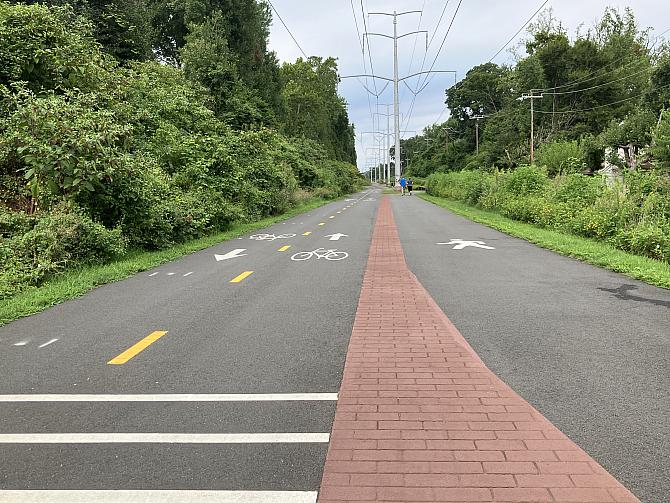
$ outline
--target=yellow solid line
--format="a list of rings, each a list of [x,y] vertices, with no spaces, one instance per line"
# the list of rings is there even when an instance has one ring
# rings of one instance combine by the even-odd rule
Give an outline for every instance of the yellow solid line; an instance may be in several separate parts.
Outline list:
[[[167,333],[167,331],[155,331],[150,334],[111,360],[106,363],[116,365],[124,364]]]
[[[310,231],[308,231],[302,234],[305,236],[309,236],[312,232]]]
[[[287,250],[292,246],[290,245],[286,245],[281,247],[277,250],[280,252],[283,252]]]
[[[321,226],[325,225],[325,222],[322,222],[317,225]]]
[[[242,281],[253,273],[253,271],[245,271],[230,281],[230,283],[238,283]]]

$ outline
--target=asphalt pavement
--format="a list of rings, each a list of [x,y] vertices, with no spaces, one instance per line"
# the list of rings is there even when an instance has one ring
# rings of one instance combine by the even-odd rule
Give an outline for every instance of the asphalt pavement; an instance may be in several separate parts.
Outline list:
[[[82,297],[0,327],[3,362],[0,374],[0,502],[53,501],[171,501],[210,501],[313,501],[320,481],[345,357],[361,287],[380,190],[371,189],[305,214],[94,290]],[[188,490],[184,493],[160,493],[164,490]]]
[[[494,372],[646,503],[670,503],[670,302],[670,292],[551,252],[468,220],[416,197],[392,196],[392,206],[407,262],[411,270],[488,366]]]

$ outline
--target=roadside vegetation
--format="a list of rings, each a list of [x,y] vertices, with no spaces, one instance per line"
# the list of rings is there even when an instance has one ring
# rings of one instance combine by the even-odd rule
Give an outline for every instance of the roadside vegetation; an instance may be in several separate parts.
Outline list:
[[[102,5],[92,0],[53,1],[31,4],[0,1],[0,300],[3,304],[2,321],[35,309],[6,307],[19,295],[19,304],[45,306],[80,293],[97,284],[121,277],[240,232],[248,224],[281,215],[293,208],[304,209],[359,189],[365,183],[355,165],[354,134],[343,99],[337,95],[337,67],[334,59],[311,58],[281,65],[266,45],[271,17],[268,5],[260,0],[218,0],[202,3],[155,0],[113,0]],[[62,276],[63,280],[36,301],[26,300],[27,293]],[[72,280],[77,285],[57,291]]]
[[[452,115],[445,122],[430,126],[420,134],[403,142],[404,154],[412,160],[405,176],[426,177],[427,194],[448,199],[442,203],[464,214],[482,219],[538,243],[540,233],[545,246],[668,287],[666,274],[670,256],[670,112],[670,48],[664,40],[639,27],[631,10],[606,9],[600,21],[571,37],[549,9],[529,28],[528,37],[515,50],[515,62],[510,65],[484,64],[472,68],[461,82],[446,90],[446,103]],[[534,95],[534,159],[531,163],[530,104],[522,95]],[[616,249],[656,261],[621,264]],[[558,242],[576,245],[573,251]],[[475,125],[479,124],[479,145]],[[512,221],[532,224],[533,228]]]

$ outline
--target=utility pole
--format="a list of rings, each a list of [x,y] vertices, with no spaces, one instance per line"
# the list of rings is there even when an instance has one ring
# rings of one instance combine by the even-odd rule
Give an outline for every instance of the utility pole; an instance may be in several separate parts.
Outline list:
[[[399,84],[400,80],[398,74],[398,39],[413,34],[422,33],[426,33],[426,51],[428,46],[428,32],[425,30],[414,31],[398,36],[397,29],[397,17],[414,13],[420,13],[423,11],[415,10],[397,13],[395,10],[393,13],[379,12],[370,12],[369,15],[384,15],[393,17],[393,37],[384,34],[374,33],[368,33],[367,35],[381,36],[393,39],[394,45],[393,87],[394,101],[393,99],[394,113],[395,148],[394,152],[395,162],[395,172],[396,186],[399,182],[402,168],[401,163],[400,136],[399,88]]]
[[[386,113],[381,112],[377,112],[374,114],[379,115],[386,116],[387,122],[386,135],[386,153],[384,157],[385,162],[384,179],[387,183],[390,179],[390,118],[392,114],[390,113],[389,108],[394,105],[388,104],[381,104],[381,106],[385,106],[387,110]]]
[[[534,99],[540,99],[544,97],[542,93],[535,95],[534,92],[535,90],[531,89],[528,94],[527,92],[520,97],[516,100],[522,101],[530,98],[530,111],[531,115],[530,126],[531,129],[530,134],[530,161],[532,165],[534,162]]]
[[[486,117],[482,115],[479,115],[471,117],[472,120],[476,120],[475,126],[476,128],[476,152],[478,155],[479,151],[479,120],[484,118]]]

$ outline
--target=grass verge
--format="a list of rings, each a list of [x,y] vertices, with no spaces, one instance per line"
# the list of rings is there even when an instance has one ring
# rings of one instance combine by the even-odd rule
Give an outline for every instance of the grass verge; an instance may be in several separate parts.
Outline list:
[[[80,296],[98,286],[127,278],[135,274],[183,256],[215,245],[255,230],[260,229],[309,211],[333,201],[315,198],[291,209],[285,213],[255,222],[235,224],[230,230],[176,245],[168,249],[156,251],[131,251],[122,257],[108,264],[83,266],[63,273],[49,280],[42,285],[28,290],[3,301],[0,305],[0,326],[16,319],[40,312],[58,303]]]
[[[590,239],[562,233],[554,230],[540,228],[533,225],[512,220],[495,212],[480,209],[461,202],[433,196],[421,194],[421,198],[471,220],[485,225],[510,235],[521,238],[542,247],[570,257],[575,258],[593,265],[611,270],[662,288],[670,289],[670,264],[619,250],[608,244]]]

